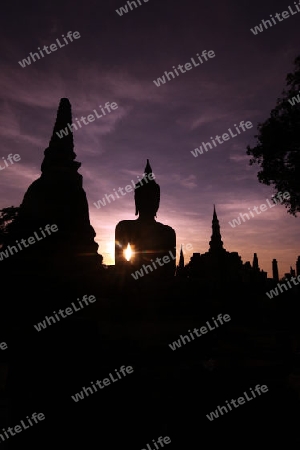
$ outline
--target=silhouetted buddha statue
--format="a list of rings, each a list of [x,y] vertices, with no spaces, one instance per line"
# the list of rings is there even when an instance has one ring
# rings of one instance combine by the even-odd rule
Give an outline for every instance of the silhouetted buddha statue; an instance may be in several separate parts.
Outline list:
[[[132,270],[143,268],[144,275],[151,274],[157,276],[174,276],[176,265],[176,235],[174,230],[170,227],[161,223],[156,222],[155,218],[159,207],[160,199],[160,188],[154,179],[151,167],[148,159],[144,176],[135,186],[135,200],[137,220],[125,220],[118,223],[115,234],[115,260],[116,266],[131,265]],[[132,255],[129,262],[126,260],[125,251],[128,245],[130,244]]]

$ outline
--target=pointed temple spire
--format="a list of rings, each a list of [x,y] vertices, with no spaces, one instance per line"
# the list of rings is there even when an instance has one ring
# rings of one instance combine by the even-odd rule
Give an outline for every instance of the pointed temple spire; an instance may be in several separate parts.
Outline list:
[[[96,234],[90,223],[88,204],[85,191],[82,186],[82,175],[77,171],[81,164],[75,160],[76,156],[73,150],[74,143],[72,134],[67,127],[68,123],[72,123],[71,106],[68,99],[61,99],[51,139],[48,148],[45,150],[41,176],[30,185],[25,194],[21,205],[16,226],[17,238],[31,234],[48,224],[56,224],[58,231],[52,241],[50,236],[38,245],[33,246],[31,253],[27,252],[20,253],[20,266],[22,271],[27,270],[31,277],[35,277],[37,273],[44,273],[44,277],[49,277],[47,270],[48,265],[53,268],[50,276],[67,279],[80,275],[82,280],[87,279],[97,272],[102,264],[102,256],[97,253],[98,245],[94,240]],[[66,136],[59,138],[61,130],[65,131]]]
[[[217,217],[216,211],[215,208],[215,204],[214,204],[213,219],[214,220],[218,220]]]
[[[73,134],[71,130],[72,119],[71,104],[67,98],[62,98],[58,108],[56,120],[51,138],[49,144],[44,153],[45,157],[41,167],[42,172],[49,170],[70,168],[76,172],[81,165],[81,163],[74,161],[76,157],[74,150]]]
[[[179,267],[180,269],[184,269],[184,257],[182,248],[182,244],[181,247],[180,254],[179,263]]]
[[[259,270],[258,258],[256,253],[254,253],[253,262],[252,266],[254,270]]]
[[[183,256],[182,244],[181,246],[180,255],[179,259],[179,263],[177,267],[176,268],[176,277],[184,277],[185,275],[184,254]]]
[[[212,233],[211,240],[209,243],[210,247],[209,252],[216,251],[224,251],[223,244],[221,237],[219,221],[217,217],[216,210],[214,205],[213,217],[212,224]]]
[[[272,264],[272,270],[273,278],[275,282],[279,282],[279,276],[278,267],[278,263],[276,259],[273,259]]]
[[[135,198],[136,210],[135,215],[139,215],[139,219],[148,219],[153,220],[158,210],[160,201],[160,187],[153,178],[154,176],[148,158],[147,163],[144,171],[144,175],[142,179],[135,185]],[[151,177],[148,176],[151,175]]]

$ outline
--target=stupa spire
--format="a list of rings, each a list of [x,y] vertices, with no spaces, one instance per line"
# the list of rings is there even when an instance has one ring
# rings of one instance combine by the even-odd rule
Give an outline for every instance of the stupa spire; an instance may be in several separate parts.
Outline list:
[[[209,243],[210,247],[209,251],[213,251],[224,250],[223,247],[223,243],[221,237],[219,221],[217,217],[216,209],[214,204],[213,218],[212,223],[212,233],[211,240]]]
[[[182,248],[182,244],[181,247],[180,254],[179,263],[179,267],[180,269],[184,269],[184,257]]]
[[[254,253],[253,261],[252,265],[253,269],[258,270],[259,270],[258,260],[257,253]]]
[[[77,171],[81,164],[80,162],[74,161],[76,157],[74,150],[74,144],[71,123],[72,125],[72,118],[71,105],[68,98],[61,98],[59,105],[57,115],[51,138],[49,144],[44,153],[45,157],[41,167],[42,172],[49,169],[61,169],[67,167]]]
[[[217,217],[215,206],[215,204],[213,205],[214,207],[213,216],[213,220],[218,220]]]

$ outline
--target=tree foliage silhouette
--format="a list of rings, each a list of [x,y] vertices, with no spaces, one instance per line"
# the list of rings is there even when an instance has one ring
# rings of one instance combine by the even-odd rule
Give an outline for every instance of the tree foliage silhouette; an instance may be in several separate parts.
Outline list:
[[[276,107],[271,111],[270,118],[263,123],[258,123],[258,130],[259,134],[254,136],[257,140],[256,146],[252,148],[247,145],[247,154],[253,156],[250,160],[250,165],[257,163],[261,169],[257,175],[259,182],[268,185],[272,185],[275,189],[276,193],[288,191],[291,198],[283,201],[289,213],[295,216],[300,210],[300,102],[294,101],[294,106],[288,101],[291,100],[299,94],[300,88],[300,55],[294,61],[295,67],[293,73],[289,73],[286,78],[286,88],[282,93],[282,97],[277,99]]]
[[[0,245],[4,245],[5,243],[5,239],[8,235],[13,224],[17,216],[19,211],[19,207],[10,206],[12,207],[3,208],[0,212]]]

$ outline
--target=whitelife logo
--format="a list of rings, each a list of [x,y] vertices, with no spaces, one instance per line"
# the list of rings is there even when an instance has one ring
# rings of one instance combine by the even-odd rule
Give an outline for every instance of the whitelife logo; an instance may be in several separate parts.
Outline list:
[[[120,7],[119,9],[115,10],[118,14],[120,16],[122,16],[124,12],[125,13],[129,13],[127,5],[124,6]],[[135,8],[139,7],[135,1],[127,1],[127,3],[130,8],[130,10],[133,10],[132,4],[134,4]],[[137,1],[141,7],[142,5],[142,4],[140,0],[137,0]],[[143,0],[145,3],[149,1],[150,0]]]
[[[154,271],[153,270],[158,268],[155,263],[156,262],[160,267],[172,261],[172,260],[176,260],[176,247],[174,247],[175,249],[175,255],[173,255],[171,251],[169,251],[169,255],[170,255],[172,259],[167,255],[164,256],[160,258],[158,256],[155,261],[155,262],[151,259],[152,263],[151,262],[152,266],[150,264],[148,265],[143,264],[140,270],[135,271],[135,273],[131,273],[131,275],[136,281],[139,277],[143,277],[145,274],[149,274],[148,273],[149,268],[152,273]],[[186,249],[191,251],[193,247],[192,244],[187,244]],[[163,262],[160,261],[162,260]]]
[[[141,449],[144,450],[157,450],[164,447],[164,444],[168,444],[171,443],[171,439],[167,436],[164,437],[164,439],[161,435],[157,440],[156,443],[154,439],[151,441],[154,443],[155,447],[155,449],[151,449],[153,448],[148,443],[146,444],[147,448],[148,449]],[[160,444],[160,447],[158,447],[158,444]]]
[[[6,167],[10,167],[7,161],[8,160],[11,166],[12,164],[13,166],[14,162],[19,162],[21,158],[19,154],[14,154],[16,155],[9,154],[6,159],[3,156],[2,158],[4,161],[4,166],[3,168],[0,164],[0,170],[4,170]]]
[[[232,408],[227,400],[225,401],[227,406],[218,406],[216,410],[212,412],[208,415],[205,416],[211,421],[219,417],[219,412],[223,415],[225,410],[225,414],[226,413],[230,412],[226,409],[228,408],[231,412]],[[253,396],[249,398],[246,392],[242,393],[246,396],[244,397],[240,397],[236,400],[233,399],[229,402],[236,408],[237,408],[241,405],[245,404],[245,399],[245,397],[247,401],[250,401],[257,397],[251,387],[250,389],[252,395]],[[255,389],[256,393],[260,396],[263,392],[264,393],[268,392],[268,387],[265,385],[259,386],[261,385],[256,385]],[[235,403],[237,402],[238,404]]]
[[[291,97],[293,98],[288,100],[292,107],[293,106],[297,103],[297,104],[300,103],[300,94],[296,95],[298,96]]]
[[[124,196],[128,193],[129,193],[143,186],[144,181],[147,185],[148,183],[148,179],[151,181],[155,179],[155,175],[152,173],[148,174],[145,174],[142,180],[138,175],[137,178],[138,178],[137,187],[134,180],[131,180],[132,187],[130,184],[125,186],[125,188],[118,187],[118,191]],[[98,201],[93,203],[96,207],[98,209],[105,206],[106,202],[110,203],[110,197],[114,202],[117,198],[121,198],[120,197],[117,193],[116,189],[114,187],[114,193],[109,194],[105,194],[106,200],[103,196],[102,200],[98,200]],[[123,190],[125,190],[125,193],[123,193]],[[115,194],[116,198],[114,197]]]
[[[85,398],[85,396],[88,397],[90,392],[92,395],[94,392],[98,392],[98,390],[95,384],[102,390],[103,389],[107,386],[111,384],[111,380],[114,383],[121,379],[123,374],[123,379],[128,374],[132,374],[134,370],[132,366],[128,366],[126,367],[123,365],[119,370],[115,369],[116,374],[119,378],[114,378],[112,374],[113,373],[109,373],[109,378],[104,378],[102,381],[98,380],[95,383],[91,382],[93,389],[90,387],[83,387],[83,391],[80,391],[80,393],[77,393],[73,396],[72,394],[71,398],[76,402]],[[118,372],[121,371],[122,375]]]
[[[82,299],[82,302],[78,297],[77,300],[81,308],[76,308],[76,303],[75,305],[73,301],[70,307],[67,307],[65,310],[60,309],[57,314],[55,310],[54,312],[53,310],[53,315],[55,315],[56,319],[52,316],[45,316],[45,320],[44,320],[36,325],[34,325],[35,328],[38,332],[42,330],[42,329],[46,329],[46,327],[51,325],[57,321],[60,321],[60,317],[57,315],[60,314],[61,318],[65,318],[75,312],[79,311],[90,304],[94,303],[98,299],[93,295],[89,295],[91,296],[84,295]],[[81,303],[85,302],[85,306]],[[52,323],[51,323],[50,319],[52,319]],[[71,308],[72,305],[73,308]]]
[[[272,199],[273,203],[274,204],[270,203],[269,199],[266,199],[268,206],[265,204],[261,204],[259,208],[260,208],[260,212],[258,211],[258,207],[256,206],[253,207],[253,211],[255,211],[257,215],[258,215],[267,210],[269,206],[270,209],[276,206],[278,198],[279,198],[279,202],[282,203],[284,199],[287,200],[290,198],[290,194],[288,192],[284,192],[283,194],[280,192],[276,195],[277,199],[276,201],[275,195]],[[241,218],[245,223],[246,219],[243,217],[247,216],[247,220],[250,220],[248,213],[240,213],[240,217],[239,217],[231,222],[231,221],[228,222],[232,228],[235,228],[236,226],[241,224]],[[249,207],[248,209],[250,214],[252,218],[255,217]]]
[[[27,237],[28,245],[27,244],[25,239],[21,239],[20,243],[17,239],[16,242],[15,242],[19,249],[19,251],[15,245],[10,246],[8,245],[6,250],[0,251],[0,261],[2,261],[4,256],[4,258],[8,258],[10,256],[9,253],[13,256],[13,249],[17,254],[22,248],[23,250],[22,245],[26,248],[27,248],[35,243],[36,243],[36,240],[39,241],[48,236],[43,231],[47,231],[49,237],[53,231],[53,233],[58,231],[58,228],[56,224],[51,225],[47,224],[44,230],[40,227],[40,230],[43,237],[41,237],[36,233],[38,232],[34,232],[34,237],[32,236],[28,238]]]
[[[90,123],[95,121],[95,118],[93,114],[91,114],[87,116],[88,117],[83,116],[78,120],[76,117],[75,120],[78,124],[76,125],[75,123],[69,124],[68,123],[66,128],[56,132],[56,134],[60,139],[69,134],[69,131],[73,132],[73,131],[78,129],[77,126],[81,129],[82,126],[80,122],[81,120],[84,125],[88,125]],[[114,110],[118,108],[118,107],[117,103],[113,102],[112,103],[108,102],[103,106],[105,107],[110,114],[112,108],[112,110]],[[95,114],[96,118],[100,118],[103,116],[98,114],[96,110],[92,110]],[[100,104],[99,106],[104,116],[106,115],[105,111],[104,110]],[[87,118],[87,123],[86,121]]]
[[[208,328],[211,331],[219,327],[219,325],[224,325],[223,321],[224,319],[224,322],[228,322],[232,319],[231,318],[228,314],[219,314],[216,320],[213,316],[212,320],[214,321],[215,327],[211,327],[211,325],[208,320],[206,323],[207,327],[205,326],[200,327],[200,329],[194,328],[194,330],[193,331],[189,330],[188,331],[193,341],[195,338],[193,334],[193,333],[198,337],[200,337],[208,332]],[[187,342],[191,342],[190,336],[186,335],[180,335],[180,339],[178,341],[174,341],[171,345],[170,343],[169,346],[174,352],[177,348],[181,348],[181,340],[184,345],[186,344],[185,339],[187,339]]]
[[[264,30],[265,29],[262,27],[268,28],[268,26],[272,27],[273,26],[271,21],[272,20],[274,25],[275,25],[279,22],[281,22],[286,19],[290,17],[290,14],[293,15],[297,14],[300,10],[299,5],[300,7],[300,2],[298,3],[294,2],[296,8],[296,12],[292,10],[291,6],[288,6],[289,11],[284,11],[281,13],[276,13],[274,18],[270,13],[271,20],[266,20],[262,20],[261,25],[255,26],[255,28],[254,29],[250,29],[253,34],[256,35],[260,32],[261,34]],[[275,16],[278,21],[277,23],[275,19],[275,18]],[[282,18],[279,16],[282,15]]]
[[[49,46],[44,46],[42,50],[38,46],[39,53],[41,54],[35,53],[30,52],[29,56],[21,61],[18,61],[22,68],[25,68],[27,64],[29,66],[31,63],[31,58],[34,63],[36,61],[35,57],[36,58],[40,59],[40,55],[44,57],[45,56],[43,52],[43,49],[46,54],[51,54],[51,52],[55,52],[58,49],[56,44],[52,44]],[[67,38],[72,42],[73,42],[73,37],[74,39],[78,39],[81,37],[78,31],[73,32],[69,31],[67,34]],[[61,36],[63,37],[65,44],[60,45],[62,44],[61,43],[58,38],[56,41],[59,45],[59,49],[69,44],[68,40],[66,39],[64,35]],[[48,51],[48,47],[50,47],[50,51]]]
[[[239,128],[239,126],[242,130],[244,132],[249,129],[253,128],[253,124],[249,121],[248,120],[245,124],[242,120],[239,125],[234,124],[236,130],[238,134],[235,134],[232,131],[230,127],[228,130],[229,134],[225,132],[222,136],[216,135],[216,137],[215,138],[211,137],[212,142],[215,148],[218,145],[215,143],[215,139],[216,140],[218,144],[222,144],[226,141],[227,141],[231,138],[238,136],[241,132]],[[212,149],[212,146],[210,142],[202,142],[202,146],[201,144],[200,147],[193,150],[191,150],[192,155],[197,158],[198,154],[203,154],[203,148],[206,152],[210,149]],[[222,137],[223,141],[221,139]]]
[[[8,440],[10,436],[15,436],[17,432],[18,433],[29,428],[28,423],[30,426],[34,426],[34,425],[39,423],[39,421],[43,421],[45,419],[45,415],[42,413],[33,413],[30,419],[27,415],[27,422],[26,424],[24,420],[21,420],[21,425],[17,425],[13,427],[9,427],[5,430],[3,427],[3,431],[0,435],[0,437],[3,443],[7,438]],[[5,439],[3,435],[5,435],[6,439]],[[33,419],[35,423],[32,422]]]
[[[281,293],[283,292],[282,286],[283,287],[285,288],[285,291],[288,291],[288,288],[285,283],[279,284],[281,283],[277,283],[277,287],[270,291],[265,294],[271,299],[274,297],[272,296],[277,296]],[[298,275],[296,279],[296,277],[291,277],[290,281],[287,279],[285,279],[290,289],[294,288],[292,287],[299,285],[300,281],[300,275]],[[294,286],[293,285],[292,286],[290,282],[291,280],[294,284]],[[280,290],[280,292],[278,292],[278,287]],[[297,279],[298,281],[298,282],[296,281]]]
[[[193,66],[196,67],[200,65],[200,64],[195,62],[194,58],[191,58],[193,65],[189,62],[184,65],[185,70],[183,69],[183,65],[178,65],[177,67],[173,66],[174,71],[178,77],[181,74],[177,72],[177,68],[182,73],[185,73],[193,68]],[[170,74],[174,80],[175,76],[173,72],[171,71],[169,72],[165,71],[163,76],[157,79],[158,80],[153,80],[153,83],[159,88],[161,84],[165,84],[166,82],[165,76],[166,76],[168,81],[170,81]],[[210,50],[210,51],[203,50],[201,55],[200,57],[199,53],[197,53],[198,60],[199,60],[202,65],[204,63],[203,62],[201,56],[207,61],[208,61],[208,58],[213,58],[216,56],[214,52],[215,51]]]

